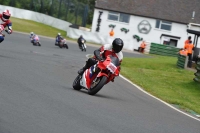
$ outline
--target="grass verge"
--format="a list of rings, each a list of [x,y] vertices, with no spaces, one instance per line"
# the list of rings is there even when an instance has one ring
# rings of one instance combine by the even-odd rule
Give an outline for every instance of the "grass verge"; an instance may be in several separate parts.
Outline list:
[[[193,81],[194,76],[194,72],[183,69],[176,68],[176,64],[177,58],[173,57],[157,56],[154,55],[154,58],[124,58],[122,65],[122,69],[121,74],[136,84],[140,86],[145,90],[155,96],[171,104],[175,104],[180,106],[184,110],[190,109],[200,114],[200,84]],[[11,17],[11,20],[13,24],[13,30],[23,32],[29,33],[32,31],[39,35],[47,36],[51,37],[55,37],[59,31],[63,36],[66,36],[66,31],[60,30],[40,23],[28,20],[20,19]],[[72,40],[76,41],[75,39],[67,38],[68,40]]]
[[[153,58],[126,58],[123,60],[121,74],[132,81],[133,82],[141,87],[148,92],[157,97],[171,104],[175,104],[180,106],[181,108],[186,110],[190,109],[196,112],[196,113],[200,113],[200,84],[193,81],[194,75],[195,72],[179,68],[178,69],[176,65],[177,59],[176,57],[172,57],[160,56],[152,55],[155,57]]]

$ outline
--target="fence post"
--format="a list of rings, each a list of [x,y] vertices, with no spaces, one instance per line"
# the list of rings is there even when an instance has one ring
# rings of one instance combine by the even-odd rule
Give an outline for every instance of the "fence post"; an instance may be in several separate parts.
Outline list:
[[[188,60],[188,56],[185,56],[178,54],[178,57],[177,66],[184,69],[187,68]]]
[[[198,57],[198,59],[196,63],[196,68],[197,72],[195,74],[194,72],[195,78],[193,79],[195,82],[199,82],[200,84],[200,57]]]

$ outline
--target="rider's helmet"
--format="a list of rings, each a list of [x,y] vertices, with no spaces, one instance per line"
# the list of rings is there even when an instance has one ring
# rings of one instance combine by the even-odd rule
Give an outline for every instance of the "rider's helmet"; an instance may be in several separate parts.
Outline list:
[[[9,10],[5,10],[2,14],[2,18],[4,22],[5,21],[9,20],[9,19],[11,15]]]
[[[122,49],[124,45],[123,41],[121,40],[123,39],[117,38],[113,40],[112,44],[112,48],[115,53],[119,53]]]
[[[81,36],[80,34],[80,38],[83,38],[82,34]]]
[[[30,36],[33,36],[34,34],[34,32],[30,32]]]
[[[60,33],[56,34],[59,36],[62,34]]]

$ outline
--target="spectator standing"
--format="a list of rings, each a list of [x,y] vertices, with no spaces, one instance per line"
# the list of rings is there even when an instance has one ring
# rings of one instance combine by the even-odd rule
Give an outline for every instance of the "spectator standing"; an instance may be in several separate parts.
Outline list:
[[[188,41],[190,42],[186,44],[185,47],[187,49],[188,53],[188,67],[192,67],[192,55],[194,48],[194,44],[193,46],[192,41]]]
[[[144,53],[144,49],[146,48],[146,44],[145,41],[142,41],[141,45],[140,46],[140,52],[143,53]]]
[[[112,38],[114,36],[114,32],[112,28],[110,32],[111,33],[109,33]]]
[[[191,36],[189,36],[187,40],[186,40],[184,45],[184,49],[186,49],[186,45],[191,41]]]

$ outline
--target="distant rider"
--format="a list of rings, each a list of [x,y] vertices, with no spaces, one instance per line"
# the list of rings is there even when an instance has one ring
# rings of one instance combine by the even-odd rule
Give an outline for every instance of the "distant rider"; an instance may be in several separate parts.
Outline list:
[[[8,30],[5,31],[9,34],[13,33],[12,32],[12,23],[9,19],[11,15],[9,10],[5,10],[4,12],[0,14],[0,25],[2,25],[5,29],[7,26]],[[1,36],[0,39],[0,43],[4,40],[4,36]]]
[[[62,38],[61,33],[58,33],[56,37],[56,45],[57,45],[61,42]]]
[[[94,51],[94,57],[88,59],[86,62],[85,66],[78,71],[78,74],[81,75],[83,74],[85,70],[96,64],[99,61],[97,60],[102,61],[108,56],[111,55],[117,57],[118,57],[119,61],[122,62],[123,57],[123,53],[121,51],[124,45],[123,41],[119,38],[117,38],[113,40],[112,44],[106,44],[101,47],[98,49]]]
[[[36,42],[36,38],[40,39],[39,38],[34,32],[31,32],[30,35],[31,43],[35,43]]]
[[[85,44],[86,41],[83,37],[82,35],[78,38],[77,42],[79,46],[80,49],[81,47],[82,41],[83,39]]]

